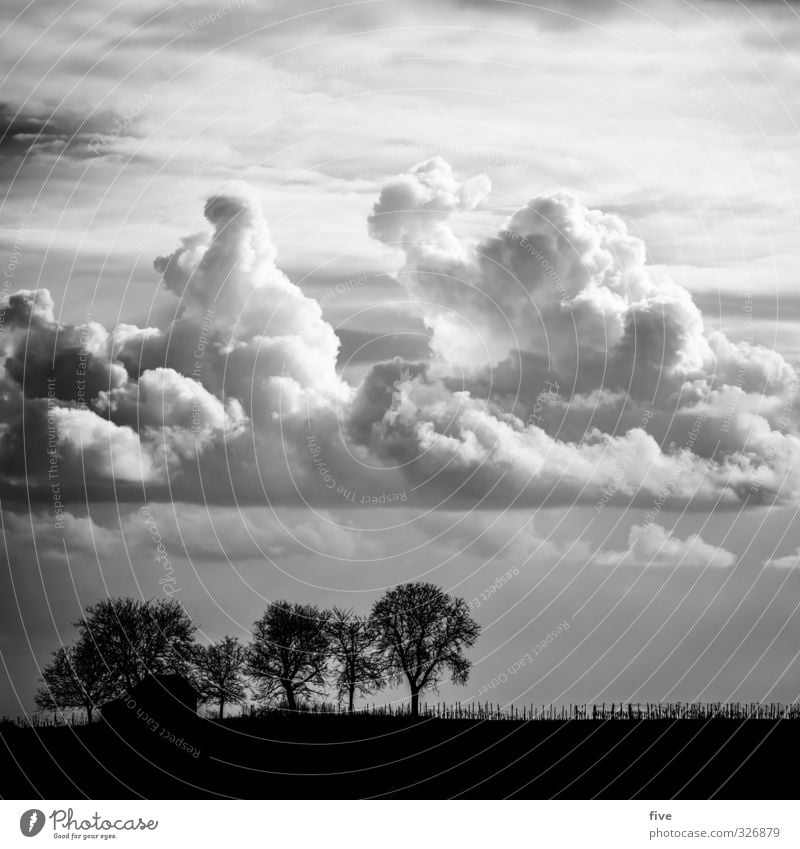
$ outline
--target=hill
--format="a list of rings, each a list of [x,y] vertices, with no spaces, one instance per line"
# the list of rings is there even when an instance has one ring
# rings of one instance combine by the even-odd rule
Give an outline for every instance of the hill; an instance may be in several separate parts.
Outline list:
[[[709,719],[705,720],[501,721],[360,716],[271,716],[267,718],[192,719],[173,729],[143,725],[114,728],[105,723],[77,727],[29,728],[6,727],[0,733],[0,794],[5,798],[227,798],[453,798],[594,798],[793,798],[797,789],[780,780],[774,765],[797,746],[799,724],[791,721]]]

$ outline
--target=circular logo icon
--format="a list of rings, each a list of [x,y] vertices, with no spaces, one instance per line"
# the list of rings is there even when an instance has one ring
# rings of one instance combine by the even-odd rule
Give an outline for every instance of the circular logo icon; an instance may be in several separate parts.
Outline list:
[[[45,822],[45,815],[40,809],[31,809],[24,812],[20,818],[20,829],[23,835],[30,837],[36,836],[43,829]]]

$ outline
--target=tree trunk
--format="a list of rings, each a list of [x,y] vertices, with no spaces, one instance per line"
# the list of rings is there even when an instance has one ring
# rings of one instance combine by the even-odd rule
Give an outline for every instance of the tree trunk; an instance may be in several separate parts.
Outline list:
[[[224,716],[224,708],[225,702],[224,698],[220,697],[219,702],[219,720],[222,720]]]
[[[296,699],[294,690],[291,684],[292,683],[288,681],[284,682],[284,686],[288,708],[291,711],[296,711],[297,707]]]
[[[349,694],[348,713],[352,715],[354,712],[354,695],[355,687],[351,686],[349,689]]]
[[[91,703],[87,703],[85,707],[87,715],[87,723],[91,725],[93,714],[93,706]]]
[[[419,714],[419,690],[412,687],[411,692],[411,718],[418,718]]]

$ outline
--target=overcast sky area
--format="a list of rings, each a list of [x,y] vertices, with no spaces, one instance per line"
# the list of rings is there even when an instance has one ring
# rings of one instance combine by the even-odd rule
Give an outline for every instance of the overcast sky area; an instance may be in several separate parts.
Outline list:
[[[800,391],[800,244],[798,234],[800,20],[794,3],[444,0],[313,2],[6,2],[0,12],[0,265],[0,500],[4,550],[0,584],[0,715],[31,711],[40,668],[59,644],[71,642],[80,609],[106,595],[180,599],[206,641],[230,633],[248,641],[252,622],[277,598],[367,610],[385,587],[427,579],[468,600],[482,628],[466,688],[443,687],[439,698],[501,702],[794,701],[800,696]],[[169,555],[158,560],[154,527]]]

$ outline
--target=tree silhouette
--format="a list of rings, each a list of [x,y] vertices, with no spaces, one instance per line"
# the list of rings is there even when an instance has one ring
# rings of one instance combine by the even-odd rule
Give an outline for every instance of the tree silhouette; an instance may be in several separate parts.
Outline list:
[[[380,644],[386,654],[388,669],[398,683],[405,679],[410,687],[412,717],[418,717],[419,694],[428,688],[435,688],[448,671],[454,684],[463,684],[467,681],[471,664],[462,651],[475,644],[481,627],[471,618],[467,604],[463,599],[451,597],[435,585],[425,582],[405,583],[387,592],[373,606],[371,618],[378,631]]]
[[[92,643],[111,673],[113,682],[123,692],[128,692],[149,674],[172,673],[187,674],[194,646],[193,637],[196,628],[179,603],[173,599],[140,601],[130,598],[109,598],[87,607],[83,618],[74,623],[80,634],[80,642]]]
[[[354,701],[356,693],[366,695],[375,691],[383,686],[383,666],[382,657],[378,647],[378,633],[369,618],[356,616],[352,611],[334,607],[328,621],[328,633],[330,641],[330,654],[335,664],[335,681],[340,700],[346,697],[349,713],[354,713]]]
[[[282,693],[290,710],[297,710],[298,699],[321,694],[313,687],[323,687],[329,648],[327,624],[329,614],[312,605],[303,605],[281,600],[273,603],[254,625],[253,641],[248,650],[247,671],[259,683],[259,693],[262,698],[272,698]]]
[[[94,707],[116,695],[113,677],[100,654],[92,643],[82,640],[75,645],[60,648],[53,653],[53,659],[42,671],[42,686],[35,695],[35,702],[42,710],[55,711],[76,707],[86,710],[87,721],[91,724]]]
[[[197,646],[194,655],[197,688],[203,701],[217,702],[219,707],[219,719],[223,718],[225,704],[238,704],[245,700],[246,693],[243,675],[243,670],[247,652],[245,648],[236,637],[226,636],[218,642],[207,646]]]

